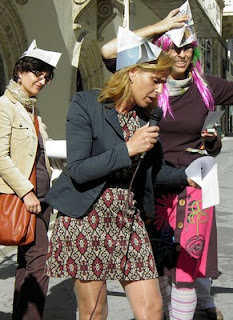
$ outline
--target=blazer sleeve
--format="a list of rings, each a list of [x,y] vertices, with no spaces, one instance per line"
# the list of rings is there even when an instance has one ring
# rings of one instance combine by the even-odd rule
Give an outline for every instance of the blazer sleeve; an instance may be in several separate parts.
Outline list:
[[[188,185],[187,178],[187,176],[185,172],[186,167],[180,168],[175,168],[169,165],[167,165],[165,161],[163,156],[162,147],[160,142],[159,141],[156,145],[157,153],[156,151],[156,156],[154,164],[153,173],[153,177],[154,185],[164,185],[177,187],[184,186]]]
[[[186,168],[175,168],[165,164],[166,163],[163,163],[161,168],[157,175],[156,176],[156,184],[163,185],[174,186],[184,186],[188,185],[187,178],[185,171]]]
[[[130,166],[132,162],[129,156],[125,141],[119,139],[117,144],[112,143],[110,148],[106,150],[104,146],[104,141],[99,141],[98,143],[103,145],[102,148],[97,155],[92,155],[93,144],[95,143],[95,139],[100,139],[99,136],[93,138],[93,131],[92,124],[99,126],[98,130],[101,131],[101,126],[105,124],[100,113],[101,106],[97,102],[89,101],[83,93],[75,95],[71,103],[67,118],[67,167],[71,176],[77,184],[82,184],[94,181],[98,179],[106,178],[109,174],[124,167]],[[95,118],[95,113],[96,108],[100,108],[96,112],[99,116]],[[101,136],[103,140],[109,138]],[[98,123],[98,118],[101,121]]]

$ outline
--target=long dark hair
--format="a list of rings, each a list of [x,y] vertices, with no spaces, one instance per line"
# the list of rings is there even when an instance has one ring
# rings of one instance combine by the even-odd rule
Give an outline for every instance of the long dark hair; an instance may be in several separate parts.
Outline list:
[[[16,62],[13,72],[13,80],[16,82],[18,82],[18,74],[21,73],[35,71],[48,72],[50,80],[52,80],[54,76],[54,67],[36,58],[26,56],[21,58]]]

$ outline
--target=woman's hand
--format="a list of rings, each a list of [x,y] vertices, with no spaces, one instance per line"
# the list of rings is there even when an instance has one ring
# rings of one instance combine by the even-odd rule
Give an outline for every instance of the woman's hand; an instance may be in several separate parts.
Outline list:
[[[32,213],[39,214],[41,211],[41,207],[40,202],[36,196],[33,192],[34,191],[30,191],[30,192],[26,194],[23,198],[23,200],[25,204],[28,211]]]
[[[170,11],[166,18],[154,24],[135,30],[134,33],[142,37],[149,38],[153,37],[162,33],[164,33],[170,29],[183,27],[184,23],[184,22],[189,20],[189,16],[187,15],[177,15],[178,11],[179,13],[179,8]],[[117,38],[114,38],[114,39],[105,44],[101,49],[101,55],[106,59],[116,58],[117,54]]]
[[[140,128],[136,130],[134,134],[126,143],[130,157],[134,156],[138,154],[141,154],[148,151],[153,148],[154,144],[157,142],[157,138],[159,135],[159,127],[157,126],[151,126],[147,125]]]
[[[201,187],[189,177],[187,177],[187,179],[189,186],[199,189],[201,189]]]
[[[183,27],[184,23],[184,22],[189,20],[189,16],[187,15],[177,15],[179,12],[179,8],[178,8],[169,12],[169,14],[165,18],[154,25],[154,34],[158,34],[166,32],[174,28],[179,28]]]
[[[214,129],[207,130],[209,129],[202,131],[201,135],[204,139],[206,137],[209,138],[207,137],[211,138],[209,137],[213,138],[217,137],[218,134],[216,128],[212,128]]]

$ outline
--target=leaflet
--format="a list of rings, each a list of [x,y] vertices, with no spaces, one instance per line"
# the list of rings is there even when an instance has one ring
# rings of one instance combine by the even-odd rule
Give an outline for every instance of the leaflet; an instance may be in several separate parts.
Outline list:
[[[217,163],[214,157],[208,156],[202,156],[194,161],[187,167],[185,171],[188,177],[189,177],[195,182],[202,188],[202,207],[203,209],[220,204],[219,189],[218,178],[217,167]]]
[[[66,159],[67,157],[66,140],[47,140],[46,143],[45,147],[46,149],[46,153],[49,158]]]
[[[210,129],[214,127],[215,123],[221,118],[225,111],[216,111],[212,112],[209,112],[207,116],[203,126],[202,131],[205,131],[206,129]]]

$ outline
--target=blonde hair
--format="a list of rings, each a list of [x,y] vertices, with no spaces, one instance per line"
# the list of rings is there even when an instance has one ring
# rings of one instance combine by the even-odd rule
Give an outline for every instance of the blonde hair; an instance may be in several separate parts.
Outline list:
[[[137,68],[142,71],[147,72],[154,72],[166,70],[170,69],[174,62],[173,58],[171,58],[167,53],[161,52],[157,60],[151,62],[139,64],[139,65],[136,64],[122,69],[113,74],[107,82],[103,86],[99,95],[98,100],[100,103],[107,102],[121,103],[130,99],[131,95],[131,91],[129,75],[129,71],[132,69]]]

